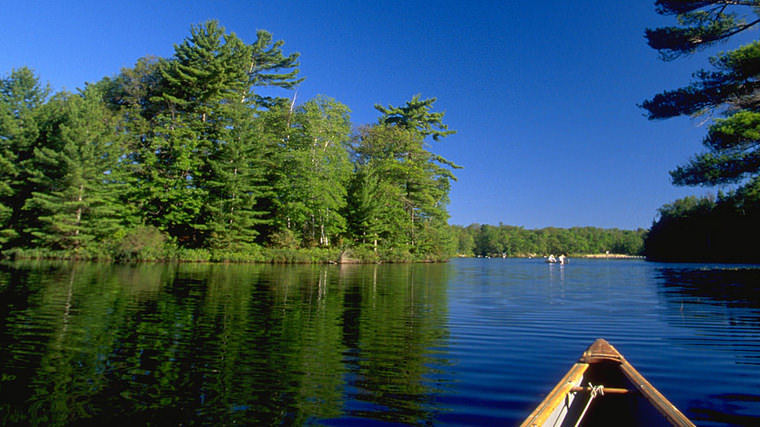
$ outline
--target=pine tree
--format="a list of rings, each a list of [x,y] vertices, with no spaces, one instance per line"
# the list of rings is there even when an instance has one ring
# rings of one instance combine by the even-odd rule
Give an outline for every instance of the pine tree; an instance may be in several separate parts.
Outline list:
[[[162,114],[157,117],[140,155],[140,175],[137,182],[141,185],[135,195],[148,222],[167,232],[182,244],[190,246],[198,246],[202,240],[200,233],[204,225],[201,220],[201,211],[207,197],[207,190],[199,186],[198,179],[205,163],[201,153],[201,144],[197,135],[188,123],[189,119],[183,116],[170,117]]]
[[[741,183],[760,174],[760,101],[760,84],[757,80],[760,76],[760,42],[756,41],[731,51],[718,54],[709,60],[714,70],[700,70],[694,74],[695,81],[686,87],[661,93],[643,103],[642,107],[648,111],[650,119],[661,119],[685,115],[697,116],[724,115],[712,122],[702,143],[707,149],[670,173],[675,185],[713,185]],[[646,30],[646,36],[650,46],[658,50],[664,59],[669,60],[706,48],[760,23],[760,1],[688,1],[660,0],[656,2],[658,14],[675,15],[680,25]]]
[[[265,180],[265,170],[266,146],[261,136],[260,123],[253,116],[253,112],[246,103],[229,103],[225,115],[229,121],[228,125],[223,127],[224,132],[217,149],[209,160],[210,172],[207,184],[209,189],[210,200],[206,207],[209,217],[209,245],[213,248],[239,250],[244,250],[254,244],[259,233],[258,227],[267,221],[263,218],[265,212],[257,210],[257,203],[269,193],[270,185]]]
[[[404,106],[398,107],[390,106],[386,107],[376,104],[375,107],[382,115],[379,122],[407,129],[415,129],[423,138],[431,135],[434,141],[438,141],[442,138],[455,133],[453,130],[448,130],[447,125],[441,123],[445,113],[441,112],[432,112],[430,111],[437,98],[420,99],[420,95],[416,94]]]
[[[35,185],[35,190],[26,202],[24,209],[38,219],[27,231],[32,235],[35,244],[52,249],[70,251],[75,254],[86,250],[97,251],[99,242],[108,241],[111,236],[118,235],[120,230],[125,224],[126,216],[119,199],[123,189],[120,174],[121,145],[114,131],[116,120],[102,101],[102,93],[96,85],[90,85],[80,94],[74,95],[63,93],[58,94],[45,106],[51,110],[51,121],[36,149],[31,163],[35,166],[31,180]]]
[[[263,105],[265,98],[254,94],[255,87],[264,85],[290,88],[297,83],[297,54],[283,56],[281,48],[282,42],[273,42],[269,33],[260,30],[256,43],[246,45],[233,33],[229,34],[215,21],[191,28],[191,35],[176,47],[172,59],[159,61],[158,72],[161,78],[159,87],[150,98],[155,114],[149,115],[150,125],[137,145],[135,158],[141,167],[136,168],[136,182],[141,190],[135,194],[135,199],[144,202],[149,221],[167,231],[183,245],[198,247],[208,244],[207,238],[213,240],[215,245],[227,245],[234,241],[250,243],[257,232],[251,229],[238,239],[232,236],[232,229],[222,233],[220,226],[231,221],[228,215],[235,210],[228,206],[233,192],[238,201],[247,206],[249,202],[257,204],[263,176],[254,176],[261,172],[262,159],[250,158],[254,155],[263,155],[265,148],[252,146],[257,143],[252,133],[255,110]],[[244,223],[254,224],[259,221],[249,216],[261,216],[256,209],[240,205],[236,212],[246,217],[231,220],[248,230]],[[228,178],[237,182],[227,183]]]
[[[411,252],[419,253],[418,246],[419,233],[423,228],[423,222],[428,222],[437,217],[445,221],[447,217],[445,206],[448,187],[440,188],[441,183],[447,184],[451,172],[441,173],[442,169],[433,163],[433,156],[423,148],[423,138],[416,130],[383,123],[362,129],[354,150],[359,172],[366,177],[354,182],[354,192],[360,194],[367,192],[375,193],[370,201],[377,206],[362,209],[377,213],[375,220],[381,223],[372,227],[379,230],[381,247],[401,247]],[[371,185],[371,189],[362,190],[355,187],[363,181]],[[354,233],[365,234],[367,229],[354,230]],[[352,208],[356,210],[358,206],[354,204]]]
[[[299,53],[292,53],[287,56],[283,54],[282,47],[285,41],[279,40],[274,42],[272,34],[264,30],[257,30],[257,40],[251,45],[252,53],[249,62],[248,74],[250,87],[254,88],[267,87],[275,87],[285,89],[292,89],[302,82],[304,78],[298,78],[298,64]],[[269,109],[281,103],[281,98],[259,94],[255,94],[254,104],[258,106]]]
[[[757,14],[757,9],[760,5],[760,0],[741,0],[737,1],[717,0],[657,0],[655,4],[657,13],[676,17],[680,26],[669,26],[653,29],[647,29],[645,34],[650,46],[658,51],[663,59],[670,60],[693,53],[700,49],[705,49],[753,27],[760,22],[760,18]]]
[[[361,245],[369,245],[377,252],[380,247],[388,248],[397,245],[402,245],[405,241],[404,234],[407,215],[403,208],[401,189],[389,180],[379,178],[384,173],[377,163],[359,163],[350,181],[346,214],[348,222],[348,234],[357,243]]]
[[[447,225],[448,213],[446,209],[451,180],[456,179],[451,171],[459,166],[427,150],[425,138],[430,137],[435,141],[453,133],[442,123],[443,113],[430,112],[435,98],[423,100],[417,95],[401,107],[376,107],[382,114],[378,125],[366,129],[354,147],[358,162],[370,170],[384,183],[394,188],[393,194],[385,187],[394,206],[387,206],[385,211],[395,211],[400,207],[404,213],[403,220],[395,219],[387,223],[385,229],[394,234],[391,230],[403,229],[403,237],[399,242],[397,234],[389,240],[397,244],[403,242],[410,251],[420,257],[436,248],[451,246],[445,237],[450,233]]]
[[[293,109],[293,102],[280,97],[276,102],[267,109],[257,111],[255,120],[257,140],[260,146],[262,171],[261,182],[267,186],[262,186],[262,196],[256,200],[255,210],[261,213],[261,223],[259,227],[260,232],[258,242],[280,246],[284,241],[288,247],[296,244],[292,231],[292,227],[295,222],[289,215],[288,206],[292,189],[288,188],[288,183],[292,160],[286,146],[292,133]]]
[[[32,184],[28,181],[29,161],[32,156],[39,132],[38,125],[38,115],[40,107],[45,103],[50,89],[41,85],[37,76],[28,68],[22,67],[0,81],[0,247],[20,237],[24,221],[22,207],[32,191]]]

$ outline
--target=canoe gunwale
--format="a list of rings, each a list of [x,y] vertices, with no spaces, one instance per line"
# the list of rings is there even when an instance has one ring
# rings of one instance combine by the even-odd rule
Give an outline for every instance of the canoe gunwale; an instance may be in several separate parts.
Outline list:
[[[643,377],[630,363],[624,360],[621,365],[621,369],[624,374],[629,380],[638,390],[641,395],[648,400],[650,404],[656,408],[670,422],[674,425],[683,426],[695,426],[692,422],[673,404]]]
[[[573,393],[572,389],[581,385],[589,364],[580,362],[574,364],[571,368],[554,388],[550,392],[547,396],[528,417],[522,426],[542,426],[552,419],[561,419],[566,415],[578,393]]]

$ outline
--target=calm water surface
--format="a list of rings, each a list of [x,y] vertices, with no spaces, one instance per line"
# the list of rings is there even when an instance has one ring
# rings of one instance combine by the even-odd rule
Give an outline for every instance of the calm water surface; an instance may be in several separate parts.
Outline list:
[[[643,261],[573,260],[568,266],[548,265],[539,260],[459,259],[446,264],[357,266],[177,265],[120,266],[76,263],[17,263],[0,265],[0,424],[4,425],[277,424],[362,425],[413,424],[456,425],[518,425],[596,337],[606,337],[629,361],[698,425],[759,425],[760,415],[760,270],[757,266],[647,263]]]

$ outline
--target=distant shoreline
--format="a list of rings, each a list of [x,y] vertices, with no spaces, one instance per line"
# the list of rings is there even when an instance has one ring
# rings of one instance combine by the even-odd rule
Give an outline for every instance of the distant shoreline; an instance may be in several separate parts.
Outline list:
[[[645,256],[634,255],[620,254],[588,254],[580,256],[584,258],[599,259],[645,259]]]
[[[595,259],[632,260],[645,260],[647,257],[640,255],[616,254],[568,254],[568,259],[576,258]],[[537,258],[545,258],[547,257],[533,254],[524,254],[513,256],[468,256],[459,254],[457,257],[462,258],[526,258],[530,259]]]

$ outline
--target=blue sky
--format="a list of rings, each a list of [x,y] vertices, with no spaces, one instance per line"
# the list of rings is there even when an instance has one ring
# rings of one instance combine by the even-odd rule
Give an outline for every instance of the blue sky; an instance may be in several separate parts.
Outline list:
[[[664,63],[646,44],[643,29],[674,23],[654,12],[654,1],[469,1],[288,1],[176,0],[119,2],[101,1],[0,1],[4,25],[0,26],[0,75],[7,76],[14,67],[29,66],[55,90],[72,90],[118,72],[145,55],[168,57],[190,32],[190,26],[213,18],[248,43],[254,42],[257,29],[266,29],[285,42],[284,52],[300,52],[303,81],[297,92],[300,102],[322,93],[347,105],[351,110],[354,124],[375,123],[378,114],[373,105],[400,105],[416,94],[439,98],[434,109],[447,112],[443,122],[458,133],[432,145],[429,149],[463,166],[451,191],[450,223],[466,225],[472,223],[520,225],[527,228],[587,226],[648,229],[659,207],[685,195],[707,195],[716,189],[673,187],[667,172],[700,151],[705,127],[688,118],[649,122],[637,105],[659,92],[688,84],[692,71],[706,66],[706,54]]]

